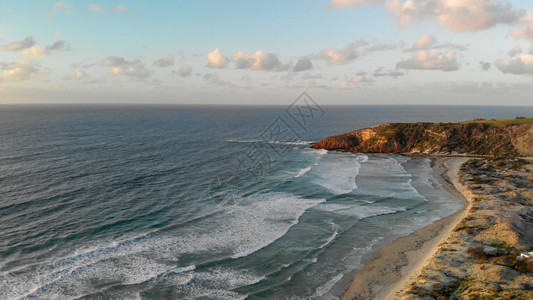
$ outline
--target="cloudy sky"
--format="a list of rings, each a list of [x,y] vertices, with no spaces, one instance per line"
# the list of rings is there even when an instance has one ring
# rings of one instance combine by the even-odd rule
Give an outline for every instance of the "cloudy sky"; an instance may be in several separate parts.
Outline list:
[[[533,105],[533,0],[347,0],[235,1],[200,0],[192,1],[21,1],[0,1],[0,103],[166,103],[229,104],[287,104],[304,90],[322,104],[450,104],[473,105]]]

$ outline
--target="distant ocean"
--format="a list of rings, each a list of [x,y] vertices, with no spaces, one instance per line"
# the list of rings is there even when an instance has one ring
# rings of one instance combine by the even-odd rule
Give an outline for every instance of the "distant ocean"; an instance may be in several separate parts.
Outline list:
[[[310,143],[325,137],[387,122],[458,121],[476,118],[513,118],[518,115],[533,116],[533,108],[414,106],[409,107],[379,106],[322,107],[313,111],[291,110],[287,107],[169,106],[0,106],[0,299],[61,299],[70,298],[93,299],[263,299],[336,299],[376,249],[458,210],[462,203],[449,195],[433,177],[429,159],[391,155],[369,155],[309,150]],[[292,139],[276,139],[276,133],[290,135]]]

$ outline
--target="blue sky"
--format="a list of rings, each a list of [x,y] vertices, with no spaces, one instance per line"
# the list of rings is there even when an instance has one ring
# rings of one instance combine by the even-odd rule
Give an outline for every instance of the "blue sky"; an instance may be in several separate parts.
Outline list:
[[[441,104],[532,105],[530,98],[533,69],[533,13],[533,3],[527,1],[485,0],[426,0],[214,1],[2,1],[0,5],[0,103],[161,103],[214,104],[285,104],[305,89],[324,104]]]

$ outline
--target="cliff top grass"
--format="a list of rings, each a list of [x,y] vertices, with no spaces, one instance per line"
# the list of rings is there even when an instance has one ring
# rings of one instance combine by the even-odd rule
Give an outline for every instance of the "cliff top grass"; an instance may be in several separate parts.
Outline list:
[[[517,118],[515,119],[508,119],[488,120],[474,120],[470,121],[460,122],[460,124],[478,123],[482,123],[487,124],[490,126],[500,127],[506,125],[514,125],[529,124],[533,124],[533,118]]]

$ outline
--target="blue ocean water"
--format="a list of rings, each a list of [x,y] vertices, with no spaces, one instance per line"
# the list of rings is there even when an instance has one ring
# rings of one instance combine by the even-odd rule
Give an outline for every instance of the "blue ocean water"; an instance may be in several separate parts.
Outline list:
[[[376,106],[328,107],[303,124],[289,115],[285,107],[175,106],[50,106],[0,106],[0,299],[162,299],[325,299],[338,297],[365,261],[377,248],[458,210],[462,203],[447,193],[434,178],[427,158],[392,155],[365,155],[308,149],[310,143],[324,137],[387,122],[458,121],[476,118],[512,118],[518,115],[533,115],[533,108],[494,107]],[[272,129],[281,123],[298,138],[290,140],[272,140]]]

